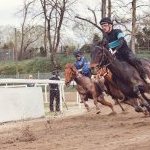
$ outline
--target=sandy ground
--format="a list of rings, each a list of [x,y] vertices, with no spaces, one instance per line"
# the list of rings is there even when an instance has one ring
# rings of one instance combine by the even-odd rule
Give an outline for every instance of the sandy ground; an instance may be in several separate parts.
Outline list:
[[[122,113],[118,107],[119,106],[115,106],[115,110],[117,111],[117,115],[109,115],[111,109],[101,106],[101,114],[95,114],[95,107],[89,112],[81,113],[81,112],[75,115],[69,117],[64,115],[56,117],[45,118],[27,121],[6,123],[0,125],[0,150],[150,150],[150,118],[144,118],[142,114],[137,113],[132,110],[131,107],[125,106],[127,110],[127,113]]]

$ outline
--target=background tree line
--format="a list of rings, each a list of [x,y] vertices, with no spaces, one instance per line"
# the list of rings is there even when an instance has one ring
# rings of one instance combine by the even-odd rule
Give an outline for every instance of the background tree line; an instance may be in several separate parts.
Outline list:
[[[145,2],[144,4],[143,0],[131,0],[127,1],[119,0],[95,0],[95,5],[85,8],[81,12],[86,11],[86,14],[78,13],[75,6],[81,1],[77,0],[24,0],[23,3],[22,8],[17,11],[17,13],[22,19],[22,23],[20,28],[15,28],[10,26],[4,27],[0,27],[1,48],[9,48],[14,50],[15,59],[20,60],[31,58],[36,56],[40,56],[47,57],[51,62],[53,66],[57,65],[57,60],[56,53],[64,51],[67,55],[76,48],[81,47],[81,44],[84,45],[82,49],[85,47],[86,51],[88,46],[91,42],[95,33],[99,34],[100,37],[102,37],[102,33],[99,24],[99,20],[103,17],[111,17],[114,22],[114,26],[118,26],[122,28],[129,37],[128,40],[131,45],[132,50],[136,52],[137,47],[142,47],[146,45],[149,49],[150,41],[150,27],[149,29],[150,22],[149,18],[150,14],[148,10],[150,3],[148,0],[144,0]],[[145,11],[140,11],[144,8]]]

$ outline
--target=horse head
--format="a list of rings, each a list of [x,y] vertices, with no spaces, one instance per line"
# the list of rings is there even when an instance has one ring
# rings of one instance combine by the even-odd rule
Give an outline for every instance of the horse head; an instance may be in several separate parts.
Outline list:
[[[97,74],[104,77],[104,76],[108,74],[108,69],[106,67],[102,67],[98,70]]]
[[[73,80],[75,79],[73,78],[75,78],[78,71],[77,70],[73,64],[69,63],[67,65],[66,63],[64,74],[65,72],[65,84],[66,86],[70,84],[69,83]]]
[[[101,44],[94,46],[93,47],[91,51],[91,61],[90,65],[92,74],[97,74],[98,70],[102,67],[104,67],[110,64],[110,63],[114,58],[110,52]]]

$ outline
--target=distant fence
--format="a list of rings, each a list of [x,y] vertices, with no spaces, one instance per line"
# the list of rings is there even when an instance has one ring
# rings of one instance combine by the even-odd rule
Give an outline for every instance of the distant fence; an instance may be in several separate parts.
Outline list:
[[[2,75],[1,73],[0,78],[6,78],[21,79],[28,79],[30,74],[18,74],[20,73],[13,75]],[[42,73],[38,72],[36,73],[32,73],[34,79],[49,79],[51,77],[52,73],[50,72],[46,73]],[[59,72],[59,74],[60,78],[64,78],[64,73],[63,72]]]
[[[150,46],[146,46],[148,47],[136,47],[136,51],[139,52],[143,52],[148,53],[146,52],[150,53]]]

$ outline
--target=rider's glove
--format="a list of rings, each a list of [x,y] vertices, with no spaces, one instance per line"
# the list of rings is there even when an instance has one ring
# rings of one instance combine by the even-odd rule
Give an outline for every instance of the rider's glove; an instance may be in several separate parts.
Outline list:
[[[82,72],[82,68],[77,70],[80,72]]]
[[[110,47],[109,50],[113,56],[117,51],[116,49],[114,50],[113,51]]]

